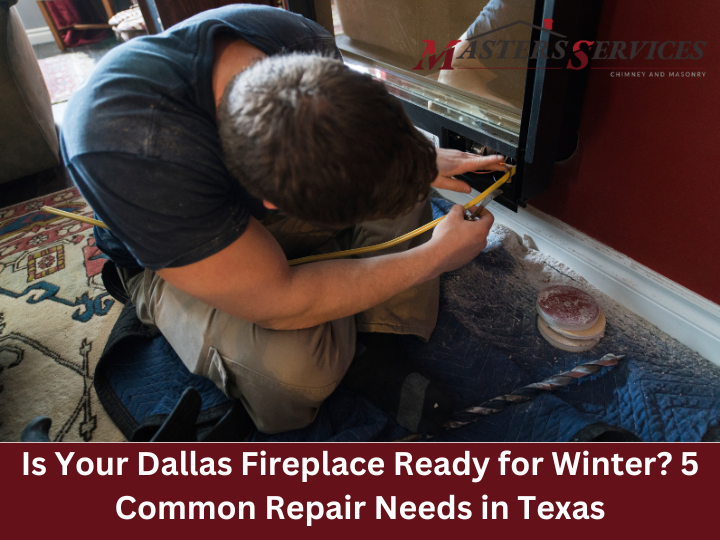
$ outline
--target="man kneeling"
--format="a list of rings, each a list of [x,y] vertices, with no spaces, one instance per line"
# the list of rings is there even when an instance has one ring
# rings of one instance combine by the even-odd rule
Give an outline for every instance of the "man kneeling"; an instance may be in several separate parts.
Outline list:
[[[62,134],[63,158],[73,179],[108,230],[96,228],[96,245],[114,261],[142,322],[158,327],[191,372],[210,378],[229,396],[241,400],[259,430],[270,433],[300,428],[312,422],[321,404],[340,383],[356,355],[356,334],[363,333],[364,349],[395,351],[388,335],[409,334],[428,340],[434,327],[438,308],[438,275],[466,264],[484,248],[493,217],[486,211],[478,221],[464,221],[460,205],[434,231],[374,256],[288,266],[288,258],[377,244],[408,232],[431,219],[427,197],[430,185],[469,192],[469,187],[451,176],[477,169],[506,170],[500,156],[482,157],[435,149],[411,124],[398,100],[389,95],[383,84],[343,66],[331,35],[314,23],[280,9],[236,5],[202,13],[156,36],[135,39],[111,51],[70,101]],[[393,361],[394,351],[386,362],[365,364],[352,388],[376,397],[387,411],[397,412],[399,396],[382,386],[388,378],[377,371]]]

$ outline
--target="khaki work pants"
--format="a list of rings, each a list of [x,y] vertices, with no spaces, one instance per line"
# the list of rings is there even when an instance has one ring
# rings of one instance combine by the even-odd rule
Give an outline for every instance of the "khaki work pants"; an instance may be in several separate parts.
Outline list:
[[[211,379],[227,396],[241,400],[259,430],[268,434],[302,428],[313,421],[322,403],[340,383],[355,355],[356,331],[415,335],[425,340],[429,339],[437,320],[440,282],[436,279],[401,293],[381,304],[359,314],[301,330],[269,330],[219,311],[173,287],[154,272],[147,270],[127,280],[126,287],[141,321],[159,329],[191,372]],[[326,252],[378,244],[405,234],[432,219],[429,200],[404,217],[367,222],[343,231],[324,229],[287,217],[269,219],[263,222],[283,248],[289,259],[315,252]],[[430,233],[421,236],[380,253],[401,252],[427,241]]]

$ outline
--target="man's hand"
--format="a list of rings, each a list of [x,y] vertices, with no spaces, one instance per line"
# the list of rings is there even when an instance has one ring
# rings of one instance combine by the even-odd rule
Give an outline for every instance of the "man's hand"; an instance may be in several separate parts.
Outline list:
[[[438,224],[433,233],[432,238],[426,245],[428,249],[432,250],[435,260],[439,265],[436,269],[436,274],[451,271],[461,267],[473,260],[487,245],[487,236],[494,221],[494,217],[488,210],[483,208],[478,218],[474,220],[464,220],[465,210],[461,205],[454,205],[445,219]]]
[[[456,150],[437,148],[437,164],[439,175],[431,185],[436,188],[445,189],[462,193],[470,193],[471,189],[469,185],[463,181],[453,178],[453,176],[469,172],[473,172],[485,170],[490,171],[506,171],[510,170],[510,166],[506,165],[504,156],[500,155],[485,156],[481,156]]]

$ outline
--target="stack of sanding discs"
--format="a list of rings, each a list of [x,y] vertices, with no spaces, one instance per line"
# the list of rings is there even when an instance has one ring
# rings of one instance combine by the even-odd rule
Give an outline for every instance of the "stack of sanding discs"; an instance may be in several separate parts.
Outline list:
[[[541,291],[538,296],[536,307],[538,314],[538,327],[541,334],[547,341],[555,347],[570,352],[581,352],[589,350],[596,345],[604,335],[606,323],[605,317],[594,298],[582,290],[569,286],[559,285],[549,287]]]

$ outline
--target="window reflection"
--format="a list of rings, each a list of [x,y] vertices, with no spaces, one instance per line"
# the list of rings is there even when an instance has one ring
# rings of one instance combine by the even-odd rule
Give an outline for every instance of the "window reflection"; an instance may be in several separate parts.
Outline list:
[[[518,134],[528,58],[534,52],[530,37],[535,0],[345,0],[333,0],[333,18],[337,43],[349,64],[386,81],[396,94],[472,127],[489,124],[509,134]],[[451,60],[447,60],[449,44],[455,46]],[[434,43],[434,52],[428,47]]]

